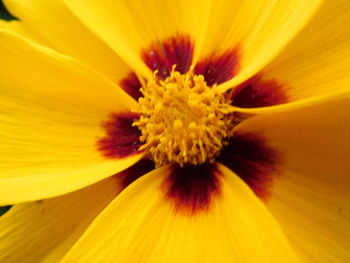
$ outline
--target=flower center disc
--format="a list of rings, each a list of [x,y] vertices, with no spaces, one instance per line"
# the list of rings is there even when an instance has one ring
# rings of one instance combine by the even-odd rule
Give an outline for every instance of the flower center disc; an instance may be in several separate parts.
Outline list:
[[[143,96],[139,100],[139,107],[140,119],[132,124],[140,129],[142,134],[140,139],[143,144],[140,149],[145,151],[158,167],[168,163],[177,163],[182,166],[185,164],[199,164],[207,162],[213,162],[225,144],[225,139],[231,135],[234,122],[234,119],[230,105],[222,93],[217,90],[216,86],[208,87],[202,75],[195,75],[192,70],[185,74],[176,71],[175,66],[169,76],[164,80],[160,80],[157,76],[157,72],[154,73],[154,77],[145,84],[141,89]]]

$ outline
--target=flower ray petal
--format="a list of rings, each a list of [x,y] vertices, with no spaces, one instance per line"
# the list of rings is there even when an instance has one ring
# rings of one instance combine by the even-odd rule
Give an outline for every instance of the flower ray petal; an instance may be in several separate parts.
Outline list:
[[[288,96],[294,101],[326,94],[338,93],[344,91],[350,91],[349,85],[350,83],[350,52],[349,48],[350,44],[350,25],[348,22],[350,19],[350,1],[334,0],[336,1],[327,1],[317,13],[312,20],[294,40],[285,48],[281,54],[264,69],[264,75],[267,78],[275,78],[286,84]]]
[[[218,165],[216,172],[221,184],[221,199],[216,197],[208,211],[194,215],[188,215],[176,212],[173,202],[169,202],[163,187],[172,169],[169,165],[159,168],[137,180],[121,193],[101,214],[94,222],[84,235],[66,256],[63,262],[87,262],[92,258],[97,262],[140,262],[245,262],[297,262],[281,230],[262,204],[242,181],[224,166]]]
[[[105,134],[102,123],[111,112],[125,112],[136,106],[136,102],[107,79],[69,58],[8,32],[0,31],[0,56],[2,60],[0,72],[0,97],[1,141],[0,146],[2,154],[0,183],[2,188],[0,196],[0,204],[8,204],[46,198],[76,190],[123,170],[134,163],[143,156],[137,153],[120,159],[107,159],[98,151],[97,140]]]
[[[350,197],[349,192],[350,183],[349,179],[350,163],[350,139],[349,135],[350,121],[350,98],[344,98],[339,100],[292,111],[275,113],[257,116],[245,121],[235,129],[239,132],[250,132],[261,134],[271,146],[283,154],[283,160],[278,163],[278,174],[270,185],[270,193],[266,203],[267,207],[281,225],[297,253],[307,262],[346,262],[349,257],[350,234],[349,229],[350,216],[349,201]]]
[[[139,74],[151,77],[151,72],[143,62],[140,55],[143,49],[154,43],[160,43],[165,40],[178,34],[188,34],[195,42],[195,52],[198,52],[203,41],[203,37],[206,29],[210,5],[210,1],[189,1],[181,0],[159,1],[140,0],[134,1],[119,0],[115,1],[110,0],[102,2],[98,0],[71,0],[66,2],[73,12],[103,39],[107,43]]]
[[[84,63],[117,83],[132,70],[119,58],[117,54],[83,25],[65,5],[62,0],[28,0],[24,1],[18,0],[4,0],[7,7],[21,21],[16,21],[17,29],[12,27],[7,29],[14,30],[18,33],[27,37],[29,36],[36,41],[44,45],[52,48],[62,53],[73,57]],[[21,30],[17,30],[20,26]]]
[[[111,177],[81,190],[62,196],[49,199],[15,205],[11,209],[7,214],[0,218],[0,261],[9,263],[26,262],[58,262],[74,244],[93,220],[101,211],[107,205],[113,200],[118,193],[120,185],[116,177]]]
[[[350,19],[350,1],[334,0],[336,1],[326,1],[318,11],[308,25],[282,50],[281,54],[268,64],[261,72],[262,77],[267,80],[273,79],[281,83],[288,98],[288,103],[276,106],[250,109],[243,109],[237,108],[237,111],[251,113],[265,113],[289,110],[297,108],[305,107],[309,105],[318,104],[328,100],[333,100],[343,96],[349,96],[350,90],[349,86],[350,84],[350,53],[349,49],[350,41],[350,26],[348,22]]]
[[[241,62],[239,74],[221,85],[223,89],[230,88],[239,84],[246,80],[255,74],[270,61],[279,54],[281,50],[308,22],[324,0],[312,0],[307,2],[302,0],[274,1],[261,1],[249,0],[243,1],[227,0],[213,1],[213,3],[205,41],[200,58],[206,58],[210,55],[214,56],[219,55],[239,46]]]

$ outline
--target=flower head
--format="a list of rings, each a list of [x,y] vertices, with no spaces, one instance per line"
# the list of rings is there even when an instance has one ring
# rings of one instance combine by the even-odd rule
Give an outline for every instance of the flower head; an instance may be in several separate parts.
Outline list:
[[[344,262],[350,258],[348,240],[350,164],[347,160],[350,148],[349,82],[350,40],[349,33],[350,1],[298,1],[197,1],[51,0],[6,0],[5,4],[20,21],[0,22],[0,56],[2,61],[0,73],[1,177],[0,205],[16,204],[0,219],[0,261],[9,262],[289,262]]]

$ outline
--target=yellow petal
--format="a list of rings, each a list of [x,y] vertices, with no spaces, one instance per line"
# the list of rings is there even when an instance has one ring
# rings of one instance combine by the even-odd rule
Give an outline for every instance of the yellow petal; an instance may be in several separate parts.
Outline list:
[[[37,41],[47,46],[51,47],[60,52],[78,59],[108,77],[112,80],[118,82],[128,74],[131,70],[118,56],[118,55],[83,25],[69,10],[61,0],[52,0],[48,1],[44,0],[4,0],[5,3],[8,8],[20,21],[15,24],[21,24],[22,32],[15,30],[18,34],[26,31],[35,36]]]
[[[81,190],[59,197],[38,201],[20,204],[13,206],[9,212],[0,219],[0,261],[9,263],[26,262],[58,262],[66,253],[105,206],[109,204],[118,193],[119,185],[116,177],[111,177]]]
[[[20,35],[33,40],[37,42],[39,42],[38,38],[29,30],[25,27],[21,21],[15,20],[10,21],[0,20],[0,28],[4,30],[8,30],[15,33],[20,34]]]
[[[249,108],[245,108],[234,106],[232,106],[232,110],[239,112],[243,115],[251,116],[253,114],[266,114],[278,112],[283,112],[291,110],[300,109],[333,101],[337,101],[337,100],[350,97],[350,90],[341,90],[343,91],[336,92],[332,94],[331,93],[327,94],[322,94],[318,96],[298,100],[287,103],[277,104],[278,105],[270,104],[274,106],[268,106]],[[272,92],[268,94],[274,95]],[[271,80],[266,80],[269,81]]]
[[[112,83],[82,65],[67,57],[38,45],[33,42],[22,39],[17,35],[0,31],[0,55],[1,59],[0,68],[0,137],[1,165],[0,186],[1,184],[0,204],[8,204],[45,198],[69,192],[91,184],[126,168],[142,157],[137,154],[129,158],[107,159],[97,150],[97,142],[106,132],[101,123],[106,120],[111,112],[124,112],[137,105],[135,101]]]
[[[78,17],[83,21],[127,62],[135,71],[146,76],[151,76],[151,73],[141,59],[141,53],[143,49],[147,48],[152,44],[158,45],[166,39],[180,34],[189,35],[195,42],[195,48],[200,49],[207,24],[207,18],[210,6],[210,1],[191,1],[181,0],[159,1],[151,1],[139,0],[135,1],[121,0],[114,1],[110,0],[105,1],[95,0],[70,0],[65,2]]]
[[[286,47],[278,57],[274,60],[263,70],[262,75],[264,79],[269,79],[276,80],[281,83],[290,103],[273,107],[254,109],[236,109],[241,112],[258,113],[264,113],[288,110],[295,108],[299,108],[329,100],[333,100],[343,96],[348,96],[349,92],[350,76],[349,68],[350,54],[349,50],[350,40],[349,33],[350,27],[348,22],[350,18],[350,2],[337,0],[338,1],[327,1],[317,13],[310,24]]]
[[[350,53],[349,49],[350,43],[350,23],[350,2],[339,0],[328,0],[317,13],[312,20],[294,40],[284,49],[282,53],[265,68],[263,73],[266,78],[273,78],[278,80],[286,85],[286,91],[291,101],[300,100],[306,98],[321,96],[327,94],[332,94],[346,91],[350,91]]]
[[[245,132],[259,134],[264,137],[269,145],[280,152],[280,160],[275,174],[271,175],[274,179],[269,187],[270,196],[267,200],[267,206],[286,233],[293,247],[304,260],[303,262],[347,262],[350,257],[350,229],[349,225],[350,219],[350,180],[349,176],[350,166],[350,99],[344,99],[307,108],[280,113],[276,113],[254,117],[244,122],[236,129],[240,132]]]
[[[279,111],[283,111],[315,104],[321,103],[328,100],[334,100],[343,96],[348,96],[349,92],[350,76],[349,71],[350,51],[349,53],[350,38],[348,33],[350,29],[348,21],[350,20],[350,3],[347,1],[335,0],[337,1],[327,1],[318,11],[311,21],[298,35],[293,41],[291,41],[278,57],[277,57],[262,70],[261,75],[263,79],[276,81],[280,83],[282,90],[290,103],[271,107],[267,107],[255,109],[245,109],[237,108],[237,111],[252,113],[266,113]]]
[[[240,83],[250,77],[258,71],[278,54],[283,47],[305,26],[323,1],[324,0],[313,0],[307,1],[299,0],[277,1],[261,1],[249,0],[243,1],[221,0],[213,2],[207,35],[201,56],[203,58],[215,54],[220,54],[237,47],[239,48],[240,70],[238,75],[230,81],[222,85],[222,88],[230,88]]]
[[[62,262],[88,262],[93,258],[94,262],[297,262],[295,257],[279,227],[263,205],[237,176],[221,165],[215,166],[215,174],[211,174],[220,182],[220,193],[213,197],[212,203],[209,209],[194,215],[185,214],[176,210],[164,187],[164,182],[169,180],[169,174],[174,171],[172,167],[162,167],[144,176],[131,185],[118,196],[101,214],[93,223],[74,247],[68,253]],[[195,189],[189,187],[187,193]]]

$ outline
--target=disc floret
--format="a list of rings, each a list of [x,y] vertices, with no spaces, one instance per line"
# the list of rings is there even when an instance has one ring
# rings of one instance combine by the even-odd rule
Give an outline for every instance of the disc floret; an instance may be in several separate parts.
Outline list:
[[[185,164],[199,164],[207,162],[213,162],[221,150],[225,143],[225,139],[232,133],[233,115],[229,104],[225,98],[224,94],[219,92],[216,86],[208,87],[202,75],[195,75],[192,70],[185,74],[182,74],[173,68],[171,75],[164,80],[159,79],[155,71],[154,77],[150,80],[142,87],[141,91],[143,95],[139,100],[139,107],[140,119],[136,121],[132,124],[140,129],[142,134],[140,140],[144,143],[139,150],[144,150],[158,167],[168,163],[177,163],[182,166]]]

